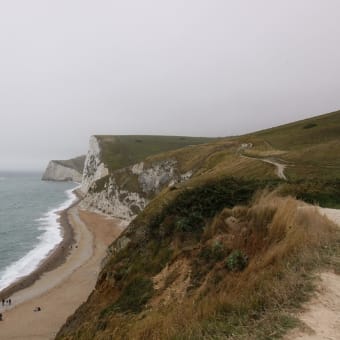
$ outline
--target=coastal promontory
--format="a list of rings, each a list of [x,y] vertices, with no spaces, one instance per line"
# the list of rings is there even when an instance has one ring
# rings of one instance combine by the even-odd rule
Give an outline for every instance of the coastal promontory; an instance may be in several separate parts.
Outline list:
[[[51,160],[48,165],[42,177],[42,180],[49,181],[69,181],[80,182],[82,181],[83,171],[85,160],[85,156],[80,156],[75,158],[67,160]]]

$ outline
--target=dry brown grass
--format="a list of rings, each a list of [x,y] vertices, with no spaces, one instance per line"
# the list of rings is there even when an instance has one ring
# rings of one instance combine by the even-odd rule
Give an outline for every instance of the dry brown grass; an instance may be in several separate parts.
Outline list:
[[[177,239],[175,256],[169,266],[153,278],[155,293],[144,310],[138,314],[114,312],[98,318],[98,314],[112,297],[96,292],[102,300],[102,307],[97,306],[97,313],[90,309],[86,312],[89,319],[74,336],[65,339],[143,339],[147,340],[174,339],[278,339],[289,329],[297,324],[291,313],[313,293],[313,274],[317,269],[330,264],[331,258],[339,258],[339,234],[333,224],[317,213],[317,209],[291,197],[281,197],[274,192],[262,191],[256,195],[249,206],[237,206],[231,209],[224,209],[211,220],[197,244],[186,247]],[[249,260],[246,269],[232,272],[226,265],[227,257],[236,250],[247,256]],[[215,256],[212,251],[205,259],[203,250],[212,249],[217,244],[224,249],[223,257]]]
[[[170,307],[155,309],[148,312],[144,319],[134,323],[129,332],[130,339],[216,339],[228,337],[235,338],[266,338],[266,334],[271,334],[271,338],[279,337],[290,327],[294,325],[294,320],[287,316],[287,311],[297,306],[308,297],[312,287],[311,272],[324,262],[323,246],[331,244],[334,237],[335,227],[326,219],[318,214],[316,208],[309,206],[290,197],[282,198],[273,193],[264,192],[258,195],[250,207],[236,207],[232,210],[226,210],[216,217],[206,233],[206,238],[218,234],[233,233],[233,246],[245,252],[251,258],[247,267],[242,273],[225,273],[222,281],[215,285],[206,285],[205,294],[188,296],[184,302],[179,304],[174,301]],[[239,230],[228,231],[226,221],[231,214],[243,229],[241,238]],[[247,229],[245,235],[244,225]]]

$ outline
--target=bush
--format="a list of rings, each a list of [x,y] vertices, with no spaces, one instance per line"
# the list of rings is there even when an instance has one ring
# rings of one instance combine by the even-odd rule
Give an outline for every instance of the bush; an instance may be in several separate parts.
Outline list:
[[[331,208],[340,208],[340,180],[338,179],[330,180],[314,179],[312,180],[300,180],[285,184],[280,188],[279,193],[284,196],[289,195],[293,195],[298,199],[309,203]]]
[[[204,225],[204,220],[200,213],[196,212],[195,212],[190,215],[186,217],[179,218],[176,223],[176,230],[180,232],[193,232],[196,230],[201,230]]]
[[[280,181],[265,181],[251,180],[247,181],[228,177],[220,180],[214,181],[192,189],[183,191],[167,206],[158,215],[153,217],[149,223],[149,230],[151,230],[154,236],[159,232],[161,226],[166,230],[169,237],[173,232],[194,233],[198,235],[202,233],[207,222],[219,212],[226,208],[231,208],[236,205],[249,203],[253,195],[258,189],[266,187],[276,187]],[[165,222],[166,226],[162,224]]]
[[[306,124],[304,127],[303,125],[303,129],[309,129],[317,126],[317,124],[315,123],[310,123]]]
[[[226,261],[226,265],[229,270],[234,272],[241,271],[246,267],[248,263],[248,259],[246,255],[244,254],[239,250],[235,250],[229,255]]]
[[[200,252],[198,256],[206,262],[217,262],[222,260],[226,255],[226,250],[222,242],[217,241],[211,246],[204,247]]]
[[[225,253],[225,249],[223,244],[220,242],[215,242],[212,247],[212,252],[213,258],[215,261],[219,261],[223,259]]]
[[[153,291],[153,283],[150,279],[143,277],[136,277],[126,286],[118,299],[113,306],[113,309],[116,309],[122,312],[132,312],[137,313],[141,311],[148,300],[152,297]]]
[[[121,281],[127,273],[127,269],[124,267],[120,267],[122,268],[117,269],[114,273],[113,275],[115,280],[117,281]]]

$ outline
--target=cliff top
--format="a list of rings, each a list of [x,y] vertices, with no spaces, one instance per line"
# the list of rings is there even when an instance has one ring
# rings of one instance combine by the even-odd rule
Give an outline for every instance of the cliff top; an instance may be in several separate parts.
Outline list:
[[[164,136],[142,135],[123,135],[119,136],[103,135],[97,135],[96,137],[99,142],[101,149],[101,156],[102,160],[109,170],[115,170],[121,168],[140,162],[149,156],[176,149],[182,148],[186,146],[207,143],[217,140],[217,138],[197,137],[175,136]]]

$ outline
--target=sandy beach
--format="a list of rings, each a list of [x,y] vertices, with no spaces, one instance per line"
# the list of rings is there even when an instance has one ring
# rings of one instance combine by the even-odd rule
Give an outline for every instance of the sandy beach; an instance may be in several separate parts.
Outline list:
[[[87,298],[94,288],[102,261],[105,256],[107,247],[120,234],[123,228],[120,220],[110,219],[102,215],[80,210],[76,205],[65,211],[62,221],[65,231],[64,241],[45,263],[32,275],[12,287],[6,294],[11,294],[12,307],[0,307],[4,320],[0,322],[0,339],[8,340],[13,339],[31,340],[40,339],[53,339],[60,328],[66,320]],[[35,307],[41,307],[41,312],[34,312]]]

